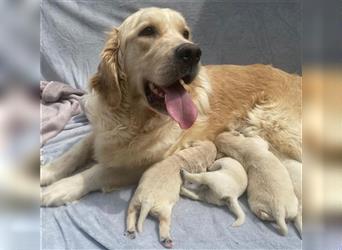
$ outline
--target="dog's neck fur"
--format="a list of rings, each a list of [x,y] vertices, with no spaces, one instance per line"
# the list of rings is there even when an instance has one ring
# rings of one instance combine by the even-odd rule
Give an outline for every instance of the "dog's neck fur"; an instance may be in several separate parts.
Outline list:
[[[105,101],[100,94],[93,90],[86,96],[85,109],[89,119],[96,130],[103,131],[122,129],[126,130],[129,134],[133,135],[142,131],[142,130],[147,133],[153,129],[171,121],[170,117],[155,113],[144,105],[137,105],[133,103],[142,101],[130,95],[125,82],[120,82],[120,85],[122,97],[120,104],[115,108],[105,103]],[[102,120],[109,120],[112,122],[105,122]],[[109,125],[110,123],[111,127],[106,127],[103,125]]]
[[[122,95],[120,104],[115,108],[103,102],[106,102],[96,90],[92,90],[90,94],[86,97],[86,101],[85,108],[89,119],[95,130],[99,132],[107,132],[111,131],[111,134],[116,133],[121,135],[120,131],[125,130],[125,140],[129,140],[143,131],[145,135],[149,133],[158,133],[157,129],[161,131],[167,127],[170,129],[179,131],[179,136],[186,132],[178,127],[178,125],[171,117],[154,112],[143,104],[141,98],[132,95],[128,88],[128,85],[124,78],[120,78],[120,83],[121,95]],[[211,89],[204,67],[201,67],[201,70],[191,86],[186,86],[187,89],[194,98],[199,114],[198,121],[201,121],[201,115],[205,114],[209,109],[209,104],[208,95]]]

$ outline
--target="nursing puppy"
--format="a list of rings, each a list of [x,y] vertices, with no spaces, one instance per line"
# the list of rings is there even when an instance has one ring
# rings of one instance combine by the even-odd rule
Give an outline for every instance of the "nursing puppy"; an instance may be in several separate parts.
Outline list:
[[[159,235],[161,244],[167,248],[172,248],[173,244],[170,234],[171,216],[173,207],[178,200],[182,181],[180,174],[180,169],[185,168],[193,172],[205,171],[214,162],[216,155],[216,147],[211,141],[204,141],[202,142],[196,142],[191,144],[192,147],[182,150],[170,157],[154,165],[145,172],[140,180],[139,184],[131,200],[128,208],[127,225],[127,236],[132,239],[135,239],[136,223],[138,231],[142,233],[143,223],[149,213],[155,216],[159,219]],[[139,219],[137,220],[138,211],[140,211]]]
[[[300,235],[302,238],[302,163],[299,162],[291,159],[282,160],[283,165],[287,168],[287,169],[291,178],[295,193],[298,200],[298,213],[296,217],[295,216],[294,224]]]
[[[247,186],[247,175],[241,164],[237,161],[231,158],[226,157],[215,161],[213,165],[207,169],[211,172],[192,174],[184,169],[180,170],[184,180],[201,185],[198,190],[191,190],[183,186],[181,188],[181,194],[195,200],[200,200],[220,206],[228,205],[227,206],[237,218],[231,226],[239,226],[245,222],[245,215],[238,202],[238,198],[243,194]]]
[[[248,176],[248,185],[247,190],[248,198],[248,202],[251,209],[256,216],[263,220],[276,221],[278,226],[278,230],[281,235],[286,235],[288,231],[285,219],[294,219],[297,215],[298,201],[296,197],[290,177],[287,170],[276,156],[268,150],[268,143],[260,137],[246,137],[235,132],[226,132],[219,135],[216,139],[215,143],[218,149],[218,151],[239,161],[246,169]]]

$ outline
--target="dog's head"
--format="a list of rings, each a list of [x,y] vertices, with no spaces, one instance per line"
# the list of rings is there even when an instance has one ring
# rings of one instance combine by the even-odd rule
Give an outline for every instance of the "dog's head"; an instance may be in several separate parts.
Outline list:
[[[189,128],[197,118],[197,110],[189,95],[184,88],[184,84],[191,84],[198,72],[201,49],[191,41],[191,34],[190,30],[181,14],[169,9],[148,8],[142,9],[130,16],[116,29],[112,30],[102,52],[102,60],[99,66],[97,74],[91,79],[91,86],[102,95],[109,104],[115,107],[120,104],[124,89],[131,101],[144,105],[156,112],[169,115],[183,128]]]

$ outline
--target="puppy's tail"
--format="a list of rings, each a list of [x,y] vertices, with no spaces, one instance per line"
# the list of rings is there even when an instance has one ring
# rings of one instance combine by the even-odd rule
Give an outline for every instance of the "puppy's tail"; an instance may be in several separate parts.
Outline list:
[[[152,205],[146,202],[145,202],[141,204],[141,208],[139,217],[137,225],[137,230],[138,228],[139,233],[141,233],[143,228],[143,224],[147,216],[150,211],[152,206],[150,206]]]
[[[245,214],[242,209],[238,201],[238,198],[236,197],[226,197],[228,198],[224,198],[227,205],[230,210],[236,217],[236,219],[232,226],[235,227],[239,226],[243,224],[245,220]]]
[[[287,225],[285,219],[285,209],[286,208],[282,207],[278,209],[278,213],[276,213],[275,220],[279,228],[278,227],[278,232],[282,235],[284,236],[287,235],[288,231]]]

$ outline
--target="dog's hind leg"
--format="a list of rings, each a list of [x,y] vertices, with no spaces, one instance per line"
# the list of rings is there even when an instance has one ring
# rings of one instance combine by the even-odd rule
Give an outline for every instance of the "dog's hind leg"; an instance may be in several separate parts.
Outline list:
[[[180,194],[194,200],[202,200],[200,196],[195,192],[188,189],[182,186],[180,192]]]
[[[285,219],[285,212],[284,208],[279,208],[275,215],[275,220],[278,226],[278,232],[282,235],[284,236],[287,235],[288,231],[287,225]]]
[[[225,198],[225,202],[232,213],[236,216],[236,220],[235,221],[232,225],[234,227],[235,227],[239,226],[243,224],[245,220],[245,214],[240,205],[237,197],[231,198],[233,197],[227,197],[229,198]]]
[[[142,203],[141,206],[140,213],[137,226],[139,234],[140,233],[141,233],[143,229],[143,224],[152,207],[151,204],[150,204],[146,202]]]
[[[93,134],[90,134],[77,143],[69,150],[61,156],[41,168],[41,172],[40,183],[43,186],[49,185],[55,182],[72,174],[76,170],[81,167],[85,166],[91,159],[93,147],[93,141],[94,139]]]
[[[298,215],[296,216],[294,220],[294,224],[298,232],[300,237],[302,238],[302,212],[300,211],[298,211]]]
[[[203,173],[194,174],[190,173],[184,169],[181,169],[181,176],[182,176],[184,180],[197,184],[203,184]]]
[[[159,226],[159,235],[161,244],[166,248],[172,248],[173,246],[173,242],[170,235],[171,219],[172,209],[173,205],[169,206],[162,207],[158,212]]]
[[[126,223],[127,227],[126,236],[131,239],[135,239],[136,235],[135,234],[136,230],[137,214],[137,207],[135,202],[134,197],[133,197],[129,205],[127,213],[127,218]]]

